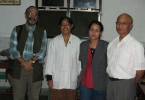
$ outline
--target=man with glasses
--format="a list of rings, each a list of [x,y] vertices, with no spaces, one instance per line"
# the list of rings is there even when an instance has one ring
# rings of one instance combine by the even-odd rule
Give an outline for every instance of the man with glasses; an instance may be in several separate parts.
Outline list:
[[[33,6],[31,6],[27,8],[25,12],[26,23],[22,25],[17,26],[13,29],[10,40],[10,57],[15,60],[14,61],[13,71],[12,75],[13,79],[13,88],[14,100],[24,100],[24,98],[27,90],[29,100],[39,100],[39,95],[42,84],[43,76],[43,70],[44,58],[46,53],[47,43],[47,38],[46,31],[43,29],[39,28],[36,24],[38,20],[38,10]]]
[[[107,91],[107,100],[134,100],[135,96],[136,87],[136,83],[142,78],[145,68],[145,64],[144,51],[143,45],[134,38],[131,36],[130,31],[132,29],[133,25],[133,20],[131,16],[128,14],[124,13],[118,16],[120,17],[117,18],[116,27],[116,31],[118,32],[119,36],[109,43],[107,50],[108,61],[107,72],[110,78],[110,81],[108,82]]]

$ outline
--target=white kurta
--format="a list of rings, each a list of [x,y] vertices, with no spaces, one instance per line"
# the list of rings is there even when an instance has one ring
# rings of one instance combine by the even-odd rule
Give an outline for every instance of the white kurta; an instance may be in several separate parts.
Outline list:
[[[79,60],[78,61],[79,53],[79,47],[81,42],[79,38],[71,34],[70,38],[68,42],[67,46],[65,46],[64,40],[61,34],[52,39],[52,41],[50,41],[47,51],[46,67],[45,71],[45,75],[52,75],[53,85],[54,85],[53,88],[58,89],[76,89],[77,85],[77,78],[80,73],[81,69],[81,64]]]

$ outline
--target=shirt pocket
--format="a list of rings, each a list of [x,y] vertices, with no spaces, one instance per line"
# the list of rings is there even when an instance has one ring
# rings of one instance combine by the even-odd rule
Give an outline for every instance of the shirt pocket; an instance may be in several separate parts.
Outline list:
[[[118,65],[121,67],[126,68],[128,67],[129,59],[130,55],[129,57],[129,54],[125,53],[121,53],[118,61]]]

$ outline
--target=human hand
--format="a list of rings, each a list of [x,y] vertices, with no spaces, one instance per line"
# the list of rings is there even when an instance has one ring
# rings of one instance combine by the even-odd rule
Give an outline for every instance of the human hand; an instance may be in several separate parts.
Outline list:
[[[27,71],[33,70],[32,61],[30,60],[26,61],[25,61],[21,64],[23,68]]]
[[[47,85],[51,88],[53,88],[53,82],[54,81],[50,80],[47,82]]]

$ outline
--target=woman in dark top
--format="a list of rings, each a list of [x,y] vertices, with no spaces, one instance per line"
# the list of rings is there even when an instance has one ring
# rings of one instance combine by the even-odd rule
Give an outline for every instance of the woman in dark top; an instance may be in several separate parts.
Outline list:
[[[107,60],[107,50],[108,42],[101,40],[100,39],[101,36],[103,31],[103,26],[101,22],[97,21],[92,21],[89,26],[88,33],[89,31],[89,38],[88,40],[81,43],[80,48],[80,52],[79,59],[81,62],[82,66],[82,70],[79,77],[78,82],[79,89],[80,93],[80,100],[104,100],[106,93],[106,88],[108,77],[107,72],[106,74]]]

